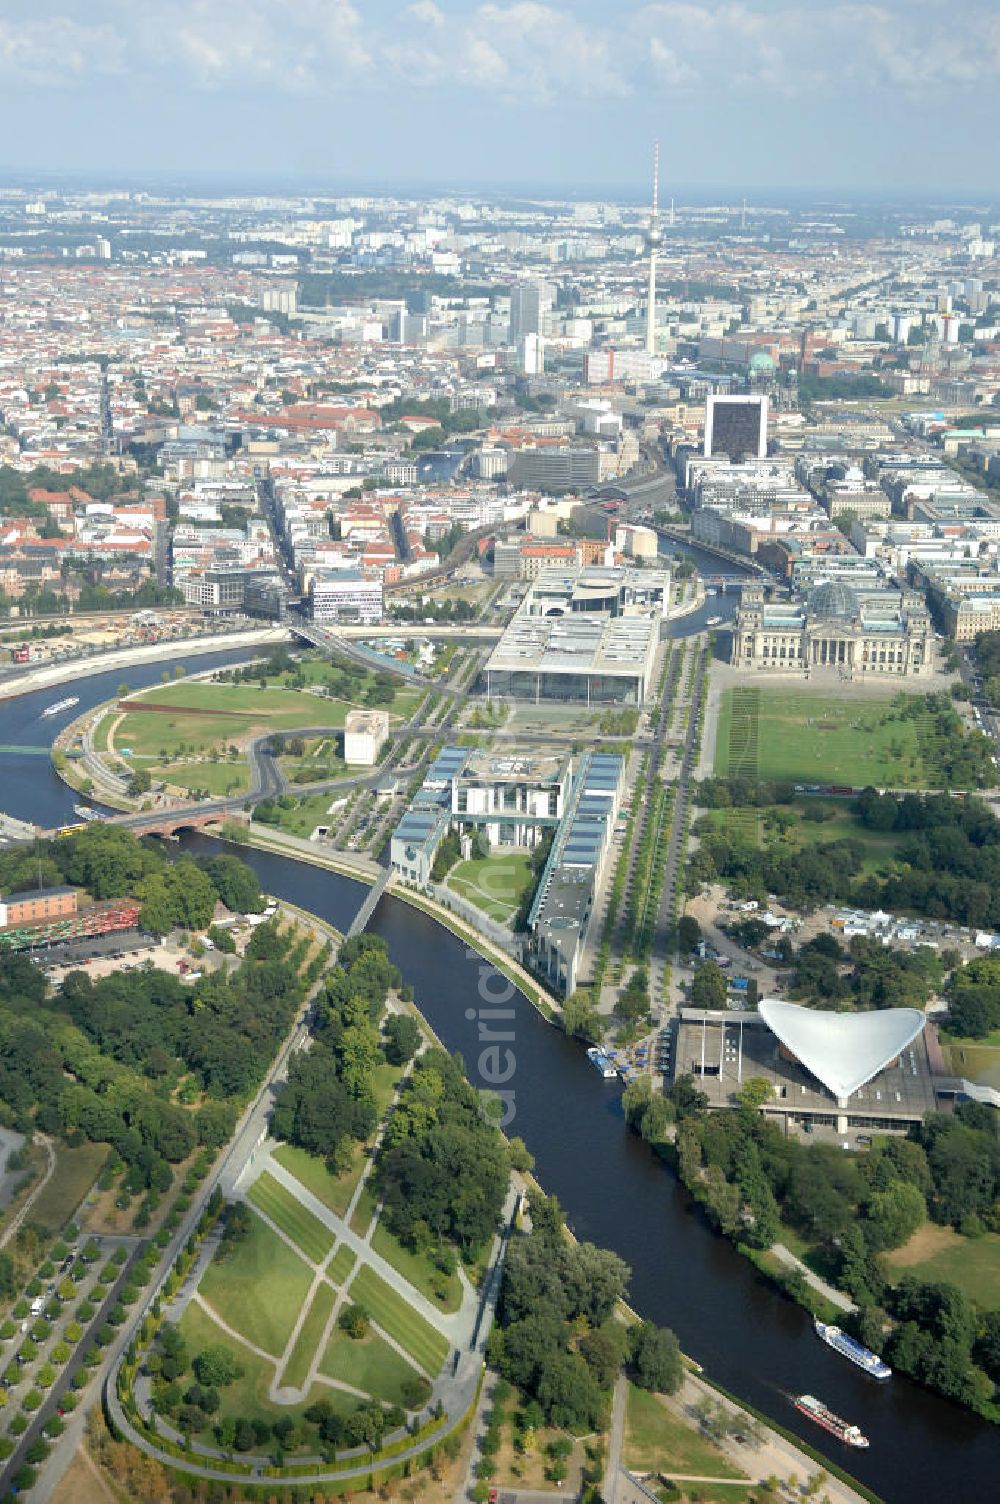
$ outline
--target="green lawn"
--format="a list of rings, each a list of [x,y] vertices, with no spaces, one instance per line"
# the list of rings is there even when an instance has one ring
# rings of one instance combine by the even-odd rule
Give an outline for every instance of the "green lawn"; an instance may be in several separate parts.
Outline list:
[[[670,1412],[659,1397],[630,1384],[623,1458],[625,1466],[644,1472],[649,1471],[724,1478],[740,1478],[740,1473],[696,1427],[685,1423]]]
[[[343,1217],[367,1161],[367,1157],[361,1145],[355,1145],[351,1169],[338,1177],[330,1173],[324,1161],[302,1149],[288,1144],[282,1144],[273,1151],[273,1157],[322,1203],[339,1216]]]
[[[933,767],[927,767],[919,745],[921,719],[899,719],[889,698],[879,699],[846,685],[842,698],[813,694],[803,689],[768,687],[747,690],[729,689],[722,695],[715,748],[715,771],[718,775],[801,783],[834,783],[858,786],[935,787],[941,782]]]
[[[185,789],[207,789],[210,795],[224,796],[244,792],[249,786],[249,768],[242,758],[237,761],[212,762],[208,761],[154,763],[136,758],[137,765],[146,767],[152,778]]]
[[[374,1090],[380,1119],[385,1116],[395,1097],[396,1089],[403,1074],[403,1068],[384,1062],[376,1067],[375,1072]]]
[[[239,1379],[219,1391],[221,1404],[220,1409],[212,1424],[222,1417],[261,1419],[272,1423],[279,1415],[289,1415],[289,1407],[275,1404],[268,1399],[268,1390],[274,1375],[274,1365],[241,1346],[235,1348],[232,1339],[193,1301],[187,1307],[180,1321],[180,1329],[191,1354],[195,1355],[209,1345],[220,1343],[236,1353],[243,1372]],[[311,1403],[321,1397],[333,1396],[328,1386],[316,1384],[311,1387],[305,1404]],[[355,1409],[357,1404],[349,1396],[343,1395],[333,1403],[340,1409],[342,1401],[347,1411]],[[201,1435],[201,1439],[212,1445],[217,1444],[210,1426]],[[315,1451],[315,1432],[306,1443],[311,1451]],[[266,1452],[273,1448],[273,1442],[260,1449]]]
[[[256,685],[222,685],[182,681],[153,687],[142,699],[156,705],[173,707],[168,711],[129,710],[113,735],[116,749],[129,748],[136,754],[156,756],[164,752],[168,758],[238,742],[259,733],[311,726],[342,727],[349,704],[306,692],[268,686],[264,691]]]
[[[71,1149],[60,1141],[56,1146],[56,1167],[51,1178],[39,1194],[29,1213],[29,1220],[52,1232],[60,1231],[75,1212],[102,1169],[108,1153],[107,1145],[97,1143],[87,1143]]]
[[[449,1345],[447,1338],[410,1307],[399,1293],[391,1288],[368,1267],[364,1266],[359,1270],[350,1287],[351,1298],[363,1306],[371,1318],[391,1337],[430,1375],[436,1375],[448,1355]]]
[[[388,1344],[373,1331],[361,1339],[353,1339],[340,1329],[334,1329],[318,1371],[329,1377],[348,1384],[388,1403],[414,1409],[424,1402],[429,1392],[427,1382]]]
[[[805,805],[792,805],[788,810],[795,822],[781,841],[780,850],[800,849],[850,838],[864,848],[865,854],[860,875],[867,876],[883,869],[893,860],[899,839],[892,833],[869,831],[845,809],[842,802],[831,800],[814,800]],[[806,820],[803,812],[810,804],[820,808],[831,817],[821,820]],[[765,836],[770,837],[771,831],[765,818],[764,826]]]
[[[311,1272],[305,1263],[269,1227],[252,1214],[250,1234],[223,1261],[213,1260],[202,1279],[199,1290],[204,1299],[228,1325],[266,1352],[280,1356],[311,1283]]]
[[[327,780],[338,778],[354,773],[356,769],[347,765],[338,749],[338,741],[331,737],[306,740],[306,753],[301,756],[281,756],[280,765],[291,783]]]
[[[370,1184],[366,1182],[350,1220],[350,1228],[361,1237],[365,1236],[375,1214],[377,1203],[377,1199],[370,1188]]]
[[[309,686],[330,686],[336,690],[343,688],[343,676],[338,668],[332,665],[328,657],[324,655],[302,658],[292,672],[281,675],[269,681],[272,685],[289,686],[300,674]],[[385,707],[395,716],[408,720],[423,699],[425,690],[406,685],[400,680],[391,703]],[[374,681],[374,674],[370,673],[358,680],[358,686],[349,703],[356,706],[363,706],[365,692]]]
[[[1000,1310],[1000,1234],[986,1233],[977,1238],[965,1238],[951,1229],[928,1223],[917,1232],[905,1246],[885,1256],[894,1277],[910,1272],[927,1282],[949,1281],[959,1287],[972,1302],[983,1310]]]
[[[483,859],[475,859],[459,862],[448,875],[448,885],[457,893],[483,911],[488,917],[500,922],[506,921],[516,913],[524,894],[532,883],[532,874],[528,854],[520,851],[505,851]]]
[[[1000,1048],[992,1047],[984,1041],[963,1040],[944,1041],[945,1051],[950,1060],[952,1070],[955,1075],[969,1079],[980,1085],[985,1085],[1000,1090]]]
[[[354,1266],[356,1261],[356,1254],[348,1245],[342,1243],[338,1248],[327,1268],[327,1276],[338,1286],[343,1285]]]
[[[282,1376],[282,1385],[299,1388],[304,1384],[336,1301],[336,1292],[325,1281],[318,1286]]]
[[[456,1272],[446,1276],[433,1265],[428,1255],[415,1253],[405,1248],[380,1220],[371,1240],[371,1247],[430,1301],[442,1311],[448,1313],[456,1312],[461,1307],[462,1287]]]
[[[292,1240],[313,1263],[320,1263],[333,1248],[334,1234],[283,1185],[265,1171],[253,1184],[247,1192],[248,1200],[271,1219],[274,1224]]]
[[[841,799],[811,799],[787,805],[765,807],[759,810],[713,809],[705,812],[712,828],[739,834],[780,855],[787,855],[800,850],[849,838],[865,850],[859,876],[868,876],[882,871],[892,862],[899,838],[892,833],[872,832],[856,821]],[[831,817],[820,820],[805,819],[805,810],[810,807],[821,808]]]

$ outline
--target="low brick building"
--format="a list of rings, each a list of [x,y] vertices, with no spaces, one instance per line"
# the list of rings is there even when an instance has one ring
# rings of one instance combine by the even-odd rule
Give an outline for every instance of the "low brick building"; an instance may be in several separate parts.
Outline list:
[[[78,894],[75,888],[65,886],[39,890],[32,890],[11,894],[5,899],[0,899],[0,929],[75,916],[77,912]]]

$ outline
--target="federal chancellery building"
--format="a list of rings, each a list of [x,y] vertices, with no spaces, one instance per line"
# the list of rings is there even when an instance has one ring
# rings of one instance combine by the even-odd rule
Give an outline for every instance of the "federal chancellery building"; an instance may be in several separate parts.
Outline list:
[[[814,671],[833,670],[845,678],[862,679],[877,676],[927,677],[933,673],[933,625],[923,597],[917,592],[886,589],[863,593],[838,580],[820,583],[798,602],[766,602],[762,584],[744,585],[733,627],[730,663],[746,669],[772,670],[807,677]]]

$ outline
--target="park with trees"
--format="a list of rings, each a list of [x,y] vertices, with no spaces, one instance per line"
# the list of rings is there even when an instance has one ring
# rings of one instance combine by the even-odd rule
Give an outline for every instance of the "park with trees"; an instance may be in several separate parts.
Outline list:
[[[664,1096],[640,1080],[627,1086],[623,1101],[627,1123],[669,1161],[711,1224],[805,1305],[817,1302],[799,1271],[782,1270],[769,1251],[776,1241],[790,1241],[815,1271],[850,1295],[858,1310],[847,1322],[864,1343],[928,1386],[995,1419],[1000,1413],[1000,1370],[995,1337],[998,1305],[995,1279],[966,1276],[961,1252],[981,1240],[1000,1247],[997,1207],[1000,1203],[1000,1123],[994,1110],[979,1103],[961,1103],[953,1113],[932,1113],[908,1136],[877,1136],[867,1153],[845,1153],[840,1146],[785,1137],[779,1125],[763,1116],[755,1080],[746,1082],[734,1112],[712,1113],[692,1077],[680,1076]],[[899,1266],[892,1257],[925,1227],[946,1228],[960,1284]]]
[[[689,888],[723,880],[736,896],[763,900],[772,892],[791,907],[806,912],[833,902],[952,921],[963,925],[1000,927],[1000,822],[984,802],[976,798],[954,799],[945,794],[882,794],[868,787],[847,808],[850,824],[846,833],[822,839],[827,815],[842,829],[843,802],[798,799],[791,787],[764,784],[752,791],[737,781],[709,780],[700,787],[699,802],[709,811],[694,826],[700,841],[688,867]],[[765,823],[764,840],[744,821],[713,818],[712,811],[734,808],[759,810]],[[776,820],[769,834],[766,818],[771,810],[788,812],[788,821]],[[810,821],[805,817],[815,808],[823,818]]]

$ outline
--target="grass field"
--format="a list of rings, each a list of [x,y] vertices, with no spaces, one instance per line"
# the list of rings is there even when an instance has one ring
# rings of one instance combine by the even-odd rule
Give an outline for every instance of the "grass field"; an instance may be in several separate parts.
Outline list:
[[[767,781],[903,787],[938,787],[941,777],[926,755],[931,718],[898,719],[889,699],[874,699],[846,685],[843,697],[816,695],[800,689],[771,687],[727,690],[721,699],[715,750],[715,772],[720,775]]]
[[[301,1389],[307,1377],[335,1303],[336,1293],[331,1286],[324,1281],[317,1288],[282,1376],[281,1384]]]
[[[334,1329],[318,1370],[329,1377],[351,1385],[387,1402],[414,1409],[425,1401],[429,1391],[426,1381],[394,1349],[375,1333],[369,1332],[363,1339],[353,1339],[340,1329]],[[414,1387],[419,1385],[419,1397]]]
[[[411,1252],[380,1221],[371,1240],[371,1247],[442,1312],[453,1313],[461,1307],[462,1289],[457,1273],[445,1275],[433,1265],[428,1255]]]
[[[313,1263],[320,1263],[330,1251],[334,1242],[334,1234],[284,1186],[265,1171],[253,1184],[247,1193],[248,1199],[294,1242]]]
[[[291,835],[308,838],[316,827],[322,825],[336,829],[343,816],[342,810],[330,815],[328,810],[336,797],[333,791],[298,797],[298,801],[291,809],[277,808],[277,827]],[[289,793],[295,793],[290,788]]]
[[[652,1471],[724,1478],[740,1478],[740,1472],[730,1464],[719,1450],[693,1426],[687,1424],[669,1411],[659,1397],[629,1384],[624,1460],[626,1466],[643,1472]]]
[[[448,876],[448,884],[454,891],[481,910],[490,918],[503,923],[516,913],[524,894],[530,886],[532,878],[529,856],[521,851],[506,851],[485,859],[474,859],[458,863]]]
[[[240,1378],[220,1391],[221,1408],[211,1425],[216,1423],[219,1417],[232,1416],[252,1420],[259,1418],[272,1422],[280,1415],[288,1415],[288,1407],[275,1404],[268,1399],[268,1390],[274,1375],[273,1365],[241,1346],[236,1353],[243,1372]],[[180,1321],[180,1329],[191,1353],[196,1354],[209,1345],[220,1343],[234,1351],[232,1340],[201,1307],[192,1301],[187,1307]],[[349,1396],[341,1394],[339,1398],[326,1386],[316,1384],[310,1388],[307,1404],[322,1396],[329,1397],[337,1409],[348,1413],[356,1408],[356,1402]],[[210,1426],[201,1438],[214,1445],[214,1436]],[[274,1446],[272,1442],[265,1446],[265,1451]]]
[[[988,1233],[973,1239],[965,1238],[950,1228],[926,1222],[903,1247],[885,1256],[892,1273],[898,1277],[904,1272],[913,1272],[925,1281],[946,1281],[956,1285],[981,1309],[1000,1310],[1000,1234]]]
[[[375,1068],[374,1090],[377,1106],[380,1118],[385,1116],[394,1099],[397,1087],[403,1075],[403,1068],[384,1062]]]
[[[282,1144],[273,1150],[273,1157],[321,1202],[337,1215],[343,1217],[367,1161],[364,1151],[360,1145],[354,1146],[352,1168],[346,1173],[339,1176],[332,1175],[323,1161],[304,1150],[288,1144]]]
[[[256,685],[224,685],[182,682],[154,687],[144,698],[152,704],[177,708],[168,711],[130,710],[119,723],[113,738],[116,749],[129,748],[135,755],[156,757],[163,753],[169,758],[239,743],[252,735],[309,726],[341,727],[350,706],[345,702],[328,699],[308,692],[270,686],[262,690]]]
[[[991,1086],[1000,1091],[1000,1048],[988,1044],[984,1041],[956,1040],[943,1042],[945,1053],[949,1057],[953,1073],[982,1085]]]
[[[366,1182],[350,1220],[350,1226],[352,1230],[362,1237],[366,1234],[376,1212],[377,1202],[368,1182]]]
[[[182,789],[207,789],[210,795],[224,796],[244,792],[249,786],[249,769],[246,763],[242,759],[235,761],[219,761],[167,762],[160,764],[146,762],[145,766],[154,780],[159,780]]]
[[[447,1339],[406,1303],[404,1299],[366,1265],[361,1268],[351,1284],[350,1293],[353,1300],[362,1305],[371,1318],[408,1353],[428,1375],[436,1375],[448,1354],[449,1344]]]
[[[854,819],[841,800],[816,800],[755,810],[713,809],[706,813],[711,826],[733,833],[737,832],[761,847],[765,846],[783,855],[818,845],[829,844],[849,837],[863,848],[865,853],[859,875],[868,876],[882,871],[892,862],[898,840],[894,834],[869,831]],[[804,819],[804,811],[808,804],[823,806],[832,817],[821,821]],[[773,812],[785,824],[782,829],[770,817]]]
[[[107,1146],[99,1143],[87,1143],[75,1148],[69,1148],[60,1143],[56,1148],[56,1167],[47,1185],[42,1189],[29,1214],[29,1219],[52,1232],[58,1232],[73,1215],[83,1198],[90,1189],[103,1166],[108,1153]]]
[[[346,1244],[341,1244],[327,1267],[327,1275],[337,1286],[342,1285],[353,1268],[356,1261],[356,1256],[353,1250]]]
[[[256,1216],[252,1214],[250,1235],[223,1261],[214,1260],[204,1274],[198,1290],[203,1298],[226,1323],[264,1351],[278,1356],[283,1350],[310,1285],[311,1277],[308,1267],[281,1239]]]

